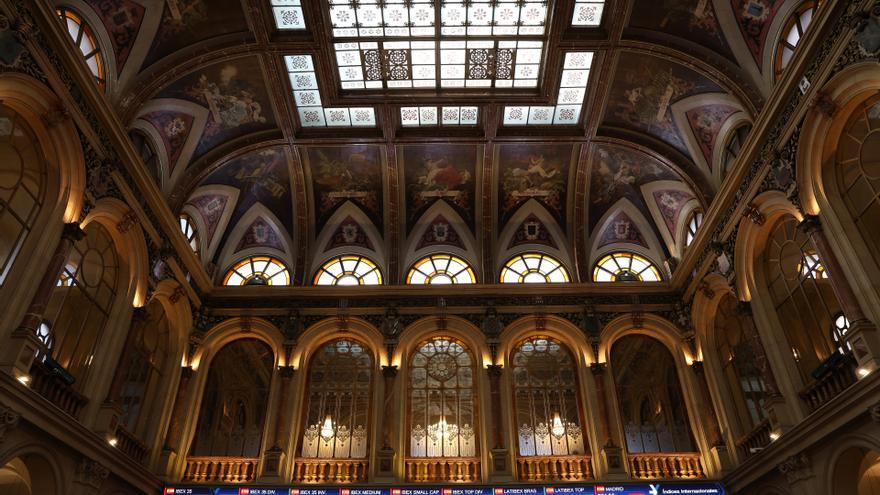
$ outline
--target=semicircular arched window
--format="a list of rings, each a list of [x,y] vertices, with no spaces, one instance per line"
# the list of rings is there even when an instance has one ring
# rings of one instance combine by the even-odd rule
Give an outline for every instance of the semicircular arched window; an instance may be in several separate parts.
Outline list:
[[[413,265],[407,277],[407,284],[434,284],[438,285],[449,284],[472,284],[476,282],[475,273],[466,261],[453,255],[445,254],[434,254],[420,260]]]
[[[744,144],[752,128],[751,124],[745,123],[735,129],[730,135],[722,152],[721,159],[721,167],[722,175],[726,175],[731,167],[734,163],[739,155]]]
[[[371,260],[365,257],[357,255],[341,255],[333,258],[328,261],[319,269],[314,278],[314,285],[325,286],[340,285],[344,286],[363,285],[381,285],[383,280],[381,272],[376,264]]]
[[[100,87],[104,89],[105,83],[105,61],[96,37],[92,28],[88,25],[83,17],[71,9],[64,7],[59,7],[56,11],[57,15],[64,25],[67,30],[70,37],[76,46],[80,51],[88,67]]]
[[[241,286],[248,285],[263,286],[270,285],[281,286],[290,284],[290,277],[289,272],[285,265],[278,259],[267,256],[251,256],[240,261],[233,266],[227,274],[224,279],[223,285],[232,286]]]
[[[797,46],[810,25],[819,6],[819,2],[815,0],[809,0],[800,5],[792,14],[786,22],[777,45],[775,64],[775,71],[777,75],[781,74],[788,65],[793,57]]]
[[[561,262],[543,253],[534,252],[526,253],[515,256],[506,262],[500,277],[501,283],[561,283],[570,281],[569,274]]]
[[[182,232],[186,238],[188,243],[193,251],[198,255],[199,249],[199,244],[198,233],[195,224],[187,213],[182,213],[179,218],[180,227]]]
[[[687,230],[685,236],[685,247],[690,246],[695,238],[697,231],[701,225],[703,220],[703,212],[696,209],[690,216],[687,226]]]
[[[571,353],[560,343],[548,337],[537,336],[526,339],[514,351],[512,357],[515,412],[520,456],[585,455],[585,445],[579,406],[576,365]],[[528,473],[520,472],[521,479],[527,479]]]
[[[368,349],[359,342],[349,339],[341,339],[324,344],[311,359],[308,371],[308,387],[306,415],[301,452],[302,458],[365,458],[369,454],[367,449],[373,360]]]
[[[659,271],[649,260],[639,255],[628,252],[615,252],[604,257],[595,265],[593,276],[593,281],[598,282],[656,282],[662,280]]]

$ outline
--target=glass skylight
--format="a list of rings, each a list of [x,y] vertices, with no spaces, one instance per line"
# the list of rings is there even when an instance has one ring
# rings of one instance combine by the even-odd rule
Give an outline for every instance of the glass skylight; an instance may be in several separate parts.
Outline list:
[[[503,125],[575,125],[579,120],[585,96],[593,56],[593,52],[569,52],[565,56],[556,106],[505,106]]]
[[[294,100],[302,127],[375,127],[376,123],[375,111],[373,107],[343,107],[327,108],[323,106],[312,55],[287,55],[285,59],[294,95]]]
[[[600,25],[604,6],[604,0],[576,0],[572,20],[572,25],[578,27],[595,27]]]
[[[445,106],[439,108],[435,106],[421,106],[419,107],[401,107],[400,112],[401,118],[401,122],[404,127],[425,126],[437,126],[476,125],[478,120],[479,108],[472,106]]]
[[[538,86],[548,10],[546,0],[471,0],[467,1],[411,0],[330,0],[329,8],[333,37],[339,41],[334,44],[342,89],[427,88],[533,88]]]
[[[304,17],[301,5],[301,0],[271,0],[272,8],[276,23],[277,29],[296,30],[302,30],[306,29]]]

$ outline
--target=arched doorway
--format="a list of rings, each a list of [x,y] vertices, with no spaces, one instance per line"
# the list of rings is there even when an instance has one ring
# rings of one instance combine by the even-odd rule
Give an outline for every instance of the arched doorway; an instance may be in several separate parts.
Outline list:
[[[877,450],[860,447],[852,447],[843,452],[835,464],[831,484],[834,495],[880,495],[880,454]]]
[[[0,493],[7,495],[54,495],[58,493],[55,472],[48,460],[40,455],[36,454],[26,454],[12,459],[0,468]]]

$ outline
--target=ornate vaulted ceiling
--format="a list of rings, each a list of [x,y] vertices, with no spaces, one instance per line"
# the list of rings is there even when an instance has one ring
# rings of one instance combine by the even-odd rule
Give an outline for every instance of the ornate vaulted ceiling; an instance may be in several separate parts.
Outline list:
[[[328,1],[306,0],[286,17],[266,0],[76,0],[67,3],[89,19],[109,56],[108,95],[133,133],[144,135],[157,152],[155,178],[173,210],[191,215],[200,233],[200,257],[209,272],[221,272],[248,253],[274,254],[290,266],[296,283],[308,283],[320,264],[333,255],[353,252],[370,256],[381,266],[389,283],[401,283],[407,268],[422,255],[438,251],[456,253],[474,265],[479,282],[495,282],[501,264],[513,254],[534,248],[549,253],[568,265],[574,280],[587,281],[595,260],[612,249],[641,252],[669,275],[685,252],[684,226],[693,210],[705,210],[724,180],[724,148],[739,127],[752,121],[771,87],[775,41],[785,18],[798,2],[778,0],[607,0],[597,26],[572,26],[574,0],[548,0],[546,24],[523,38],[499,34],[483,65],[490,88],[447,86],[456,62],[449,53],[440,53],[425,77],[427,88],[390,88],[395,53],[403,57],[415,82],[428,54],[394,49],[395,37],[336,39]],[[338,43],[359,43],[361,78],[369,81],[373,53],[383,53],[376,89],[343,89],[346,60]],[[506,52],[503,45],[538,39],[537,78],[529,85],[525,44]],[[333,109],[345,109],[345,126],[335,127]],[[321,125],[309,125],[306,109],[318,109]],[[302,26],[306,29],[277,29],[275,18]],[[507,88],[497,81],[507,78],[501,66],[513,71]],[[477,59],[468,58],[467,86]],[[507,67],[504,57],[518,50],[518,58]],[[371,53],[367,42],[389,44]],[[424,2],[400,4],[413,12]]]

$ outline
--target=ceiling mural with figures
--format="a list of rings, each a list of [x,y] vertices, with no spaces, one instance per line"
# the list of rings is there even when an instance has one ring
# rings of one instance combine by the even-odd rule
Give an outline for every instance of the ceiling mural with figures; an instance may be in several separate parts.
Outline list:
[[[627,245],[660,263],[683,254],[678,238],[689,211],[707,209],[724,179],[718,158],[738,124],[754,120],[771,88],[761,69],[782,28],[777,16],[795,9],[798,0],[607,0],[603,3],[553,0],[487,7],[462,3],[459,14],[472,17],[489,8],[498,22],[452,22],[434,26],[433,13],[442,13],[440,0],[376,7],[384,20],[372,26],[367,9],[352,4],[317,0],[275,4],[267,0],[116,0],[77,0],[72,8],[85,9],[114,67],[106,89],[123,123],[144,134],[161,162],[161,186],[172,212],[188,212],[202,231],[203,263],[218,279],[238,253],[273,250],[284,254],[297,283],[308,283],[313,274],[305,272],[328,252],[370,251],[381,268],[398,272],[385,281],[404,280],[407,260],[429,252],[452,252],[493,268],[508,251],[566,252],[570,260],[592,260],[598,250]],[[589,280],[591,266],[569,266],[574,281]],[[504,117],[513,107],[523,115],[516,123]],[[306,114],[318,116],[321,127],[300,120]],[[513,14],[527,16],[527,22],[513,22]],[[592,61],[575,65],[575,55]]]

